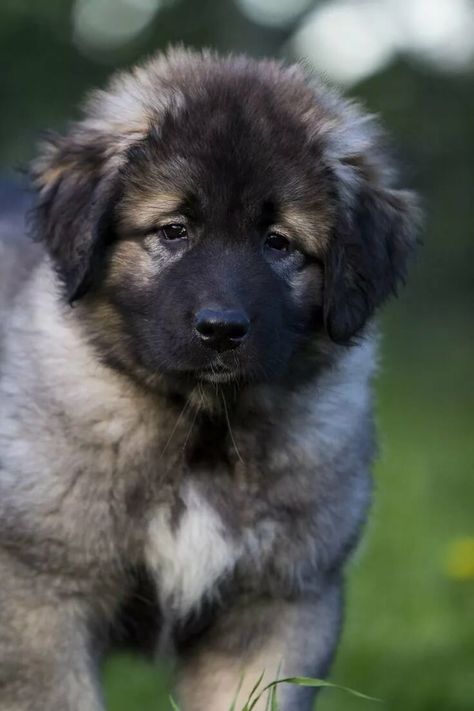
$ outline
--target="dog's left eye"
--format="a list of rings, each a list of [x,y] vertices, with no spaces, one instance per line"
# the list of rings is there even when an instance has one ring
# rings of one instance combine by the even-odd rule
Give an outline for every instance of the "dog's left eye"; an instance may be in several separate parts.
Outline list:
[[[182,240],[186,239],[188,235],[186,227],[184,225],[177,223],[170,223],[172,224],[165,225],[159,228],[159,233],[162,238],[166,241],[173,241]]]

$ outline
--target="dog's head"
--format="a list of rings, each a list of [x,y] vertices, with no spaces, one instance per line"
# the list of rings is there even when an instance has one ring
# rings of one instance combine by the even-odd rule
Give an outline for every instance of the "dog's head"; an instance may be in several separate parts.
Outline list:
[[[214,381],[276,379],[287,371],[294,355],[318,337],[348,345],[404,276],[417,222],[416,204],[411,194],[393,188],[377,125],[354,106],[307,77],[300,68],[240,58],[223,58],[177,51],[114,79],[107,91],[93,94],[83,121],[73,126],[66,137],[51,137],[32,169],[39,195],[35,223],[62,280],[68,300],[79,305],[79,311],[88,324],[89,334],[109,363],[149,382],[166,374]]]

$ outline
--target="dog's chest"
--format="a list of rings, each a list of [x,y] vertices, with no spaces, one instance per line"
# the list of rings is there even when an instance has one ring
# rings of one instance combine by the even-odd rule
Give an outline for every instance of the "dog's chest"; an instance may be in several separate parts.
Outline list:
[[[170,507],[161,507],[155,511],[148,526],[145,551],[146,562],[156,580],[159,598],[162,605],[181,618],[197,607],[207,597],[212,595],[220,581],[232,572],[243,552],[243,539],[232,533],[218,512],[206,500],[195,485],[188,483],[181,492],[182,505],[176,512]]]

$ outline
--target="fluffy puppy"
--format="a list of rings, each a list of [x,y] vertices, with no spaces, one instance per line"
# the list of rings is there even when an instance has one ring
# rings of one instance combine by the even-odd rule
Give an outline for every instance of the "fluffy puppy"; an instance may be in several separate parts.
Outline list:
[[[38,243],[27,248],[19,236],[8,234],[3,247],[4,274],[0,395],[0,708],[4,711],[99,711],[102,707],[96,672],[111,629],[128,630],[137,582],[145,586],[153,614],[148,616],[147,640],[174,650],[177,661],[177,692],[184,711],[227,711],[242,677],[241,704],[259,675],[326,675],[340,630],[342,569],[358,538],[370,498],[370,468],[374,450],[370,380],[374,369],[374,312],[403,278],[417,218],[413,195],[395,188],[376,122],[295,66],[174,50],[112,80],[107,90],[92,94],[82,119],[64,136],[50,136],[31,170],[38,195],[33,220]],[[312,693],[286,685],[278,691],[281,711],[311,709]]]

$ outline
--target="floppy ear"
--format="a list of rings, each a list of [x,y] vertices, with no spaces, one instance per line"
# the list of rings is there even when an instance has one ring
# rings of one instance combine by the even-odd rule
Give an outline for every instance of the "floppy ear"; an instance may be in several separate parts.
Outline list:
[[[318,81],[311,81],[316,101],[312,110],[307,112],[306,122],[310,128],[312,140],[316,142],[323,164],[327,170],[334,209],[333,230],[324,259],[323,317],[326,330],[331,339],[338,343],[347,343],[358,333],[380,304],[405,280],[408,258],[416,245],[421,216],[416,195],[408,191],[395,189],[391,186],[396,175],[391,162],[385,135],[374,116],[366,113],[353,101],[342,98],[337,92]]]
[[[97,254],[103,244],[107,229],[107,220],[120,193],[120,169],[126,159],[128,149],[146,136],[153,119],[157,114],[156,103],[164,110],[166,93],[157,83],[152,94],[155,103],[151,105],[148,99],[151,88],[147,71],[141,69],[137,72],[114,75],[106,91],[93,91],[84,107],[84,118],[71,126],[67,136],[50,135],[40,147],[40,154],[31,167],[32,182],[38,193],[37,207],[33,212],[33,225],[36,238],[44,243],[65,285],[67,296],[70,302],[80,297],[87,289]]]
[[[87,137],[75,132],[66,137],[52,135],[43,143],[40,156],[32,165],[31,176],[38,193],[38,200],[33,212],[34,237],[44,243],[64,284],[67,298],[70,303],[82,296],[89,286],[94,262],[98,252],[105,239],[108,226],[107,222],[118,192],[118,170],[107,165],[105,145],[96,136]]]
[[[339,343],[348,342],[363,326],[379,305],[392,293],[396,293],[397,285],[405,280],[408,256],[414,247],[419,219],[416,200],[413,193],[366,185],[361,189],[351,208],[340,216],[326,259],[324,318],[327,331],[332,340]]]

